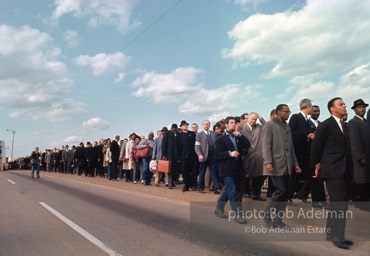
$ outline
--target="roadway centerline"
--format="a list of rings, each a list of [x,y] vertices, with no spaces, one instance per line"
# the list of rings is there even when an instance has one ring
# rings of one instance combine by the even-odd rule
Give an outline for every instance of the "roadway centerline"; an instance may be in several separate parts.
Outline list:
[[[8,181],[9,182],[14,185],[17,184],[15,182],[9,179],[7,179]]]
[[[45,203],[43,202],[39,202],[41,205],[61,220],[73,229],[92,243],[111,256],[122,256],[122,255],[115,251],[98,239],[92,235],[72,221],[60,213],[56,210]]]

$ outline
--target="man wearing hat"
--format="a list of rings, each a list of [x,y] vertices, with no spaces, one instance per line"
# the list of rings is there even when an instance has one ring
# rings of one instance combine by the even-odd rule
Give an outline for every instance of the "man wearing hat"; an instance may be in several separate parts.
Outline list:
[[[192,131],[188,130],[189,123],[182,119],[180,126],[182,131],[179,135],[179,152],[181,164],[181,170],[183,177],[183,181],[184,185],[182,190],[183,192],[188,191],[191,186],[192,188],[193,179],[196,175],[198,166],[197,161],[197,155],[195,151],[195,147],[194,147],[196,139],[196,134]]]
[[[350,108],[355,112],[355,116],[348,122],[349,130],[349,134],[351,142],[351,146],[353,162],[353,175],[354,189],[353,193],[356,206],[361,208],[365,206],[359,202],[368,201],[370,194],[370,173],[365,171],[366,155],[366,147],[365,145],[367,121],[364,117],[366,112],[366,108],[368,105],[362,99],[354,100],[353,106]]]

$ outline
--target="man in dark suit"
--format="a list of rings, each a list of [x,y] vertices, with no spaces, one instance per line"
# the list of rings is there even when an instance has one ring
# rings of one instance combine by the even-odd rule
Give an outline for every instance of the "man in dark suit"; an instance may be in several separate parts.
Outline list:
[[[366,131],[367,121],[364,117],[366,112],[366,108],[368,105],[361,99],[359,99],[354,101],[352,108],[355,112],[355,116],[348,122],[349,130],[349,134],[351,142],[352,155],[353,159],[354,190],[353,192],[355,204],[361,208],[366,206],[357,202],[364,202],[369,200],[370,192],[370,172],[365,172],[366,156],[365,142],[366,140]]]
[[[164,133],[162,141],[162,160],[169,160],[171,165],[171,173],[168,174],[168,188],[171,189],[175,186],[174,181],[175,181],[178,174],[178,169],[180,159],[179,154],[179,133],[177,130],[178,127],[177,124],[172,124],[170,131]]]
[[[312,102],[308,99],[303,99],[299,104],[300,108],[300,112],[292,115],[289,121],[289,126],[291,131],[295,153],[298,163],[301,168],[301,173],[299,174],[294,173],[290,179],[289,186],[289,202],[292,203],[291,199],[293,198],[295,192],[298,191],[298,198],[305,202],[307,198],[307,193],[303,193],[310,190],[310,185],[309,180],[312,175],[310,165],[310,154],[311,144],[315,136],[314,132],[313,123],[309,121],[309,115],[312,110]],[[299,188],[298,187],[300,179],[304,181],[303,187]]]
[[[326,196],[325,192],[324,183],[322,179],[317,177],[317,178],[310,177],[310,184],[312,200],[312,207],[317,208],[328,208],[328,204],[326,202]],[[312,109],[310,116],[310,120],[313,124],[314,133],[316,133],[318,125],[321,123],[318,119],[320,115],[320,108],[318,105],[314,105],[313,104]],[[302,193],[306,193],[306,197],[307,197],[310,191],[307,190]],[[311,166],[312,173],[314,173],[315,167]]]
[[[366,132],[366,140],[365,144],[366,150],[366,162],[365,166],[366,168],[366,172],[370,173],[370,125],[368,124],[367,123]],[[370,118],[370,109],[367,111],[367,115],[366,120],[369,120]]]
[[[352,178],[352,165],[351,148],[347,126],[342,119],[347,115],[346,106],[340,97],[332,98],[328,103],[328,109],[331,116],[320,124],[317,130],[315,139],[312,144],[311,149],[312,162],[316,169],[317,175],[325,181],[327,190],[329,194],[330,202],[329,211],[333,214],[328,214],[326,226],[327,234],[327,240],[333,242],[336,247],[347,249],[354,243],[344,238],[346,218],[345,218],[348,207],[350,185]],[[343,213],[344,217],[339,214]]]
[[[108,178],[111,180],[117,180],[118,172],[119,157],[120,151],[119,145],[120,137],[121,136],[117,135],[115,136],[115,140],[112,140],[110,147],[110,149],[112,157],[112,163],[111,176]]]
[[[196,140],[196,136],[194,132],[188,130],[189,123],[183,120],[180,125],[182,131],[179,135],[179,150],[181,165],[181,170],[183,177],[183,185],[182,192],[189,191],[190,186],[192,188],[193,178],[197,172],[198,165],[197,161],[197,157],[194,146]]]
[[[244,177],[242,162],[241,153],[249,148],[251,145],[247,138],[234,129],[236,124],[235,118],[230,116],[226,118],[225,122],[226,128],[225,133],[216,140],[215,150],[215,154],[218,159],[219,170],[219,174],[223,181],[225,186],[219,198],[218,198],[215,212],[216,216],[223,218],[227,217],[224,212],[224,208],[228,200],[235,215],[235,221],[240,224],[246,223],[245,219],[238,215],[238,208],[241,209],[241,202],[238,202],[237,195],[238,188],[237,185],[239,182],[236,180]]]

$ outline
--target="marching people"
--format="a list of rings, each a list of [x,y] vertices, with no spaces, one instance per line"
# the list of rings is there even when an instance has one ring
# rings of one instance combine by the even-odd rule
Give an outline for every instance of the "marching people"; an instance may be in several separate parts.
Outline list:
[[[298,193],[298,198],[305,202],[307,201],[307,193],[305,193],[306,190],[310,191],[310,178],[315,174],[311,172],[310,160],[310,156],[311,144],[315,137],[315,132],[314,124],[310,121],[309,116],[312,110],[312,105],[311,100],[307,99],[303,99],[299,104],[300,112],[292,115],[289,120],[289,125],[292,136],[295,154],[299,165],[301,169],[301,173],[297,174],[293,172],[289,182],[289,192],[288,205],[294,205],[292,199],[295,193]],[[303,181],[303,186],[299,186],[301,181]]]
[[[250,141],[251,145],[247,152],[245,152],[243,160],[243,164],[245,171],[245,175],[248,181],[249,177],[251,180],[251,185],[250,189],[251,193],[251,196],[253,200],[265,201],[266,199],[261,197],[261,189],[264,182],[266,178],[263,174],[263,166],[262,143],[262,135],[263,126],[266,122],[259,114],[255,112],[251,112],[248,117],[240,132]],[[261,124],[257,123],[257,120],[260,120]]]
[[[36,170],[37,179],[38,178],[40,178],[40,166],[41,154],[38,147],[36,147],[34,151],[31,154],[31,167],[32,169],[31,174],[31,178],[34,178],[34,174]]]
[[[200,193],[204,193],[205,183],[205,177],[206,169],[209,168],[211,179],[213,183],[214,194],[220,194],[221,192],[216,172],[216,168],[215,163],[216,165],[215,150],[215,143],[217,139],[217,136],[214,131],[210,130],[210,121],[205,119],[202,123],[203,130],[196,135],[195,147],[195,151],[197,155],[198,159],[200,163],[199,172],[199,179],[198,190]]]
[[[369,206],[362,203],[369,201],[370,193],[370,172],[366,172],[365,168],[366,160],[366,131],[367,121],[365,117],[367,104],[361,99],[355,100],[351,109],[354,111],[355,115],[348,123],[349,131],[349,135],[351,142],[351,147],[353,162],[353,175],[354,189],[353,193],[354,197],[355,205],[361,208],[370,210]]]
[[[214,214],[221,218],[228,218],[224,211],[225,211],[225,204],[229,201],[233,212],[236,213],[241,209],[241,202],[238,201],[237,194],[238,189],[237,183],[241,183],[237,180],[245,177],[242,165],[241,153],[250,147],[250,142],[245,137],[235,130],[236,122],[234,117],[229,116],[225,120],[225,133],[216,140],[215,147],[215,154],[218,159],[219,171],[219,175],[223,180],[224,188],[217,201],[217,205]],[[240,216],[236,216],[235,221],[240,224],[245,224],[246,220]]]
[[[320,124],[317,129],[315,137],[311,147],[312,163],[316,170],[315,176],[317,176],[324,179],[330,200],[329,211],[337,214],[336,216],[332,214],[328,216],[326,224],[327,231],[327,240],[333,242],[333,244],[339,248],[347,249],[354,243],[350,240],[345,239],[345,228],[346,220],[345,216],[339,217],[338,213],[347,211],[350,191],[350,184],[352,180],[353,162],[352,164],[351,145],[349,135],[348,128],[343,119],[347,114],[346,105],[340,97],[336,97],[329,101],[327,106],[331,116]]]
[[[301,171],[296,158],[293,143],[291,132],[287,121],[291,112],[287,104],[279,104],[276,108],[277,117],[275,117],[265,124],[263,131],[262,148],[264,163],[264,175],[270,176],[275,189],[272,195],[272,198],[265,211],[266,212],[264,220],[267,226],[277,228],[286,228],[287,226],[282,220],[281,216],[283,216],[285,211],[288,199],[289,178],[294,170],[298,175]],[[272,209],[276,209],[277,214],[277,218],[271,218]]]
[[[196,176],[198,172],[197,170],[199,167],[197,157],[195,150],[194,145],[196,145],[196,134],[192,131],[188,130],[189,123],[183,120],[180,125],[182,131],[179,135],[179,153],[181,164],[181,171],[183,179],[183,185],[182,192],[189,191],[193,184],[193,177],[197,177]]]

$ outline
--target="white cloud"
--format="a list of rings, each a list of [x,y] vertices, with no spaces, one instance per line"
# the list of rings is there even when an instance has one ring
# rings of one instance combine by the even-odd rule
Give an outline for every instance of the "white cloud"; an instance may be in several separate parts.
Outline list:
[[[69,98],[66,99],[59,103],[58,102],[53,104],[50,110],[45,113],[45,116],[52,122],[56,122],[70,119],[71,117],[86,113],[87,113],[88,106],[85,103],[76,101],[76,100]],[[38,119],[42,118],[42,116],[35,116],[34,119]]]
[[[118,83],[124,80],[125,76],[125,73],[121,72],[123,73],[118,73],[118,74],[114,81],[116,83]]]
[[[78,56],[75,60],[76,64],[80,66],[86,66],[90,67],[92,71],[92,75],[97,76],[99,76],[111,71],[116,70],[122,70],[128,63],[130,59],[131,58],[124,55],[124,54],[120,52],[115,52],[117,53],[111,54],[99,53],[94,56],[82,55]]]
[[[72,89],[73,82],[67,75],[65,64],[59,60],[61,53],[60,49],[54,46],[54,40],[49,35],[31,27],[25,26],[18,28],[5,25],[0,25],[0,50],[1,54],[0,63],[0,108],[9,110],[11,117],[17,117],[23,115],[30,115],[32,119],[49,118],[55,120],[55,115],[51,114],[58,109],[55,103],[59,101],[62,95],[64,95]],[[49,110],[46,115],[44,110]]]
[[[66,43],[69,48],[76,48],[80,45],[81,39],[77,31],[72,30],[68,30],[63,33],[63,39]]]
[[[179,68],[168,74],[161,74],[153,72],[147,72],[133,82],[133,87],[137,88],[133,95],[137,97],[145,97],[151,100],[155,103],[162,104],[175,103],[179,105],[179,112],[183,114],[209,115],[235,109],[242,101],[244,105],[251,105],[266,100],[258,91],[262,87],[258,85],[229,84],[216,89],[206,89],[197,79],[197,75],[204,73],[201,70],[190,67]],[[253,95],[254,101],[245,101]]]
[[[311,100],[313,104],[321,106],[326,105],[328,99],[334,97],[336,87],[334,83],[327,81],[315,81],[313,76],[307,75],[309,76],[303,76],[295,77],[290,80],[288,85],[283,93],[277,95],[276,98],[282,103],[288,104],[293,112],[299,111],[299,102],[303,99],[307,98]]]
[[[203,72],[201,70],[190,67],[184,67],[182,68],[178,68],[172,72],[168,74],[163,74],[152,72],[148,72],[144,74],[133,82],[133,87],[138,89],[131,94],[137,97],[145,97],[150,99],[156,103],[174,103],[179,101],[183,101],[184,98],[187,98],[197,92],[201,89],[201,85],[197,83],[197,76]]]
[[[338,88],[336,92],[337,96],[352,100],[353,101],[359,98],[363,98],[366,101],[370,101],[370,63],[368,63],[357,67],[350,71],[346,74],[341,77]]]
[[[255,9],[260,5],[267,1],[265,0],[234,0],[234,2],[236,5],[240,5],[244,10]]]
[[[228,112],[235,109],[240,107],[251,106],[258,103],[267,100],[257,91],[262,87],[258,85],[253,86],[249,85],[235,84],[229,84],[222,87],[215,89],[207,90],[203,88],[195,93],[181,105],[180,104],[179,109],[180,113],[188,114],[209,115],[215,115],[215,113]],[[253,101],[245,100],[252,97],[253,95]]]
[[[82,125],[82,127],[90,130],[104,130],[109,128],[110,127],[109,123],[101,118],[92,118],[87,121],[84,121]]]
[[[369,31],[370,2],[359,0],[342,0],[338,1],[328,0],[308,0],[304,8],[297,11],[289,11],[269,15],[261,14],[255,14],[236,24],[229,33],[229,37],[234,41],[233,47],[222,51],[223,56],[234,60],[236,64],[242,66],[252,64],[274,64],[273,68],[264,76],[271,77],[291,77],[311,74],[322,75],[345,70],[352,66],[360,65],[364,59],[369,58],[368,43],[370,39],[370,34],[363,31]]]
[[[83,142],[83,138],[80,136],[73,135],[66,137],[63,141],[63,142],[68,143],[77,144],[81,142],[82,140]]]
[[[131,28],[141,26],[141,23],[135,20],[131,22],[131,15],[138,1],[134,0],[55,0],[56,7],[52,15],[51,20],[56,21],[60,19],[64,15],[71,14],[78,18],[87,18],[88,20],[87,24],[91,27],[95,27],[103,25],[112,25],[116,26],[118,30],[125,32]]]

